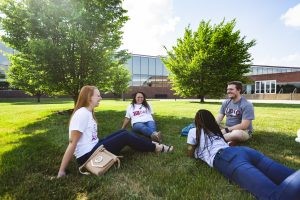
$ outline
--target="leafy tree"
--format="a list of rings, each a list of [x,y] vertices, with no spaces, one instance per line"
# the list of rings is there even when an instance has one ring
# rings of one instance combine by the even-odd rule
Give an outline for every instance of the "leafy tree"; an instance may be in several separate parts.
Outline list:
[[[4,79],[5,78],[5,74],[0,70],[0,79]]]
[[[64,94],[71,95],[76,103],[81,86],[88,84],[95,85],[101,89],[110,87],[109,86],[112,69],[116,64],[120,65],[124,63],[124,58],[127,57],[126,51],[117,51],[121,44],[121,28],[128,19],[125,15],[126,11],[121,6],[121,0],[113,0],[111,1],[101,0],[2,0],[0,4],[0,11],[4,14],[0,16],[1,27],[5,34],[1,38],[3,42],[16,50],[15,59],[24,61],[24,57],[29,64],[25,66],[19,65],[14,65],[14,68],[23,68],[19,70],[15,69],[10,71],[11,80],[20,76],[13,76],[18,71],[22,71],[25,73],[31,73],[33,68],[36,72],[27,76],[39,74],[41,90],[47,89],[50,94]]]
[[[11,87],[17,88],[23,90],[25,93],[36,97],[38,102],[40,102],[40,99],[43,93],[44,93],[48,90],[44,87],[42,76],[43,78],[43,71],[39,71],[36,66],[26,59],[26,55],[20,53],[16,56],[10,56],[11,64],[8,73],[8,82],[10,83]]]
[[[221,97],[224,93],[228,81],[236,80],[247,81],[247,80],[243,75],[250,71],[251,54],[247,51],[256,44],[254,39],[249,42],[245,42],[245,37],[240,37],[240,31],[234,31],[236,22],[233,20],[227,23],[223,21],[219,24],[211,26],[210,22],[201,21],[197,30],[194,33],[189,26],[185,30],[184,37],[177,40],[176,46],[173,46],[171,50],[167,50],[167,56],[162,59],[164,63],[171,73],[170,72],[170,77],[172,84],[172,88],[176,94],[185,97],[197,96],[204,103],[204,96],[217,97]]]
[[[121,96],[123,100],[125,100],[124,95],[124,93],[128,90],[129,84],[129,82],[131,79],[129,71],[123,66],[121,65],[117,65],[113,70],[111,79],[110,88],[106,89],[110,92],[116,95],[120,95]]]
[[[5,89],[7,89],[9,85],[7,81],[6,80],[5,82],[5,77],[6,77],[4,73],[4,72],[1,71],[1,66],[0,69],[0,86],[0,90]],[[2,79],[4,79],[4,80],[1,80]]]

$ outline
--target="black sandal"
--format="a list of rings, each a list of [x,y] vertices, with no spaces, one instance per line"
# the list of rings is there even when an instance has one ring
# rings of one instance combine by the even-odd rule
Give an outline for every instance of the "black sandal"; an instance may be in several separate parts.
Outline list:
[[[161,150],[161,152],[172,152],[173,150],[173,146],[172,145],[168,146],[170,145],[166,145],[162,144],[163,146]]]

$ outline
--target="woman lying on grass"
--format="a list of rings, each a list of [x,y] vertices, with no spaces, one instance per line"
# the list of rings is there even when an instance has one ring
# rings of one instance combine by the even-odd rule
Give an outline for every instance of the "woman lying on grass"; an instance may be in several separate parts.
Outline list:
[[[189,131],[187,140],[188,146],[188,155],[202,160],[212,167],[216,169],[228,179],[236,183],[241,187],[247,190],[251,193],[258,199],[262,199],[299,200],[300,194],[300,170],[296,171],[272,160],[256,150],[246,147],[229,147],[225,140],[221,131],[212,114],[207,110],[200,110],[196,113],[195,120],[196,129],[194,128]]]
[[[86,162],[93,153],[99,146],[103,145],[106,149],[114,154],[118,154],[125,146],[129,146],[134,149],[138,151],[147,152],[169,152],[173,150],[173,146],[169,146],[149,141],[134,134],[122,129],[102,139],[98,139],[97,132],[97,125],[94,113],[94,108],[98,106],[101,99],[100,93],[98,89],[94,86],[84,86],[81,90],[70,121],[69,128],[69,144],[64,154],[59,171],[57,176],[58,178],[66,175],[65,171],[73,155],[74,154],[79,165],[80,166]]]

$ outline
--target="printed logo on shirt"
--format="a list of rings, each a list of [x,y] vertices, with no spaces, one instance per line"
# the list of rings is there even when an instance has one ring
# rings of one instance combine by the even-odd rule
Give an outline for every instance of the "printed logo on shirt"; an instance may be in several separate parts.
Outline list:
[[[236,117],[241,115],[241,111],[236,109],[228,108],[226,108],[225,112],[226,116]]]
[[[133,116],[141,115],[147,112],[146,110],[141,111],[139,110],[137,111],[133,111]]]

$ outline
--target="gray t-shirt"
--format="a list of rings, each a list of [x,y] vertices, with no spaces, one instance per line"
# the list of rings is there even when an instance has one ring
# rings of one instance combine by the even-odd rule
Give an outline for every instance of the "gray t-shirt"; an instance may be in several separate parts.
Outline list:
[[[236,125],[236,124],[240,124],[243,119],[250,120],[251,120],[249,127],[247,129],[252,132],[253,132],[252,120],[254,120],[254,111],[253,104],[245,99],[244,97],[240,97],[242,98],[237,102],[234,103],[231,99],[228,99],[222,103],[222,106],[220,110],[220,114],[226,115],[226,126],[230,127]]]

